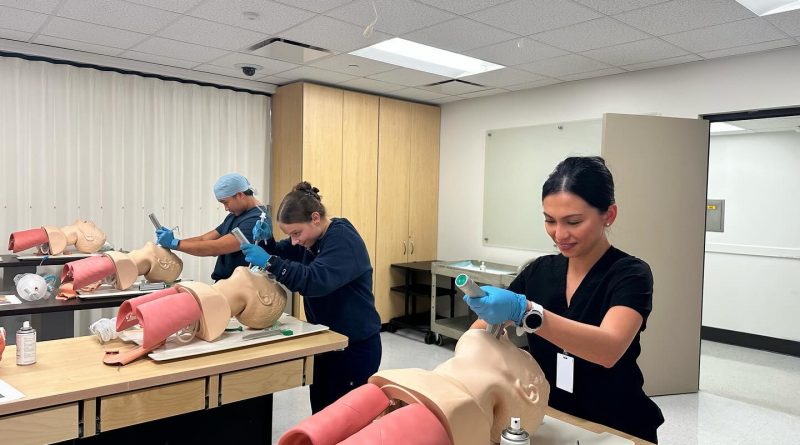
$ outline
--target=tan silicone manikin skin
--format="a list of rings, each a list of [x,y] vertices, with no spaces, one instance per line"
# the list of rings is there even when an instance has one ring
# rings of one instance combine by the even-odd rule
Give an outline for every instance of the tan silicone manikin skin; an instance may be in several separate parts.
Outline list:
[[[60,228],[53,226],[42,226],[48,235],[49,255],[57,255],[63,253],[67,246],[74,245],[79,252],[84,253],[93,253],[98,251],[102,247],[106,240],[106,234],[91,221],[76,220],[73,224]]]
[[[439,419],[447,431],[454,445],[484,445],[491,442],[498,443],[501,432],[508,424],[511,417],[519,417],[523,427],[531,434],[541,425],[548,403],[550,388],[542,370],[531,355],[515,346],[505,334],[498,340],[485,330],[471,329],[462,335],[456,346],[454,357],[444,362],[431,371],[419,369],[400,369],[379,371],[368,380],[380,387],[389,398],[406,403],[422,403]]]
[[[230,308],[231,315],[244,325],[256,329],[261,329],[271,326],[280,317],[291,294],[285,287],[267,277],[266,273],[253,272],[245,267],[237,267],[229,279],[221,280],[212,286],[220,291],[225,297]]]

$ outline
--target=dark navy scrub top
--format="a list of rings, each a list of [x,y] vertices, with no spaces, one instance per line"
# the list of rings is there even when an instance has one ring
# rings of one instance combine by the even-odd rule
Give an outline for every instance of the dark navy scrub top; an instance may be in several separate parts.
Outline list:
[[[233,213],[229,213],[224,220],[215,230],[222,236],[229,234],[237,226],[252,243],[252,232],[253,228],[260,217],[262,210],[257,207],[253,207],[236,217]],[[242,252],[238,250],[235,252],[218,256],[214,270],[211,277],[215,281],[229,278],[236,267],[248,265]]]

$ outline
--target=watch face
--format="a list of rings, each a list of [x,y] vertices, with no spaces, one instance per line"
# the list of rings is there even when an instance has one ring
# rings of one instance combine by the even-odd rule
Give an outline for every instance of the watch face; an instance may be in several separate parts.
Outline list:
[[[540,327],[542,323],[542,316],[537,313],[530,313],[525,317],[524,322],[525,326],[529,329],[536,329]]]

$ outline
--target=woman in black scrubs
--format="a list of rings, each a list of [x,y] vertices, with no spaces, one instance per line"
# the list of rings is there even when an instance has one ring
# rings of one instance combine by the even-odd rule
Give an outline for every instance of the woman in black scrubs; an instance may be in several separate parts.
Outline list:
[[[481,318],[473,327],[484,327],[485,323],[498,324],[511,320],[528,334],[529,348],[551,384],[550,406],[573,415],[614,428],[652,442],[657,442],[657,429],[664,419],[660,409],[643,391],[643,376],[636,362],[641,350],[640,337],[652,308],[653,276],[647,263],[612,246],[606,236],[606,229],[612,225],[617,215],[612,176],[601,157],[570,157],[561,162],[543,185],[542,198],[546,231],[558,248],[561,254],[541,256],[527,266],[506,290],[484,285],[485,297],[464,299]]]

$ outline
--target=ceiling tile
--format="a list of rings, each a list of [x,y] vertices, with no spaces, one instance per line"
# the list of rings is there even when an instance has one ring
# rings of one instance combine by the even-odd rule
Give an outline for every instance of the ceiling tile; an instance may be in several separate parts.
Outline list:
[[[255,79],[260,82],[270,83],[279,86],[287,84],[291,82],[290,80],[283,78],[275,76],[265,76],[263,77]]]
[[[458,18],[453,20],[438,24],[403,36],[403,38],[416,42],[452,51],[460,52],[493,44],[515,38],[514,34],[465,18]]]
[[[29,11],[0,6],[0,28],[33,33],[37,32],[47,19],[47,15]]]
[[[532,39],[563,49],[576,52],[611,46],[648,38],[648,34],[619,22],[611,18],[605,17],[537,34],[531,36]]]
[[[513,0],[513,1],[470,14],[469,17],[481,22],[494,26],[501,29],[506,29],[519,35],[528,35],[577,23],[601,17],[600,13],[571,2],[546,0]]]
[[[496,87],[503,87],[517,84],[542,80],[543,76],[526,71],[512,68],[505,68],[484,73],[460,78],[460,79],[484,85]]]
[[[319,82],[323,83],[332,84],[343,82],[354,79],[354,76],[344,74],[308,66],[302,66],[297,68],[279,73],[279,76],[292,80],[306,80]]]
[[[421,89],[415,88],[406,88],[408,89],[399,90],[391,93],[392,96],[421,101],[427,101],[438,98],[445,97],[446,95],[441,94]]]
[[[171,58],[200,62],[206,62],[225,55],[228,51],[171,40],[158,37],[152,37],[130,49],[137,51]]]
[[[57,12],[58,16],[136,32],[152,34],[180,16],[175,13],[118,0],[67,0]]]
[[[539,81],[529,82],[524,83],[516,85],[507,86],[503,89],[514,91],[517,91],[531,89],[560,83],[564,82],[558,79],[546,78]]]
[[[508,90],[495,88],[496,89],[488,89],[471,93],[462,94],[459,96],[466,98],[472,98],[481,97],[500,94],[508,92]]]
[[[634,64],[675,57],[687,54],[687,52],[660,39],[656,38],[649,39],[632,42],[610,47],[596,49],[584,52],[581,54],[593,59],[617,66]]]
[[[126,1],[139,4],[161,9],[180,13],[184,13],[202,2],[204,0],[126,0]]]
[[[6,39],[20,41],[28,41],[33,35],[33,33],[13,30],[7,29],[0,29],[0,39]]]
[[[465,98],[458,96],[445,96],[440,98],[430,99],[429,102],[436,104],[441,104],[450,103],[461,100],[464,100]]]
[[[480,10],[484,9],[504,3],[510,0],[417,0],[426,4],[461,15],[463,15]]]
[[[261,66],[263,68],[257,71],[257,75],[261,76],[274,74],[280,72],[287,71],[298,67],[298,65],[287,62],[244,53],[229,53],[224,56],[212,61],[211,64],[216,66],[234,69],[237,64],[248,64]]]
[[[39,35],[32,41],[34,43],[56,47],[69,49],[97,54],[100,54],[114,56],[119,54],[124,51],[123,49],[77,41],[43,35]]]
[[[485,86],[471,84],[455,80],[447,81],[445,83],[418,87],[436,93],[450,95],[457,95],[490,89]]]
[[[560,79],[567,81],[572,81],[605,76],[610,75],[625,73],[626,71],[622,69],[618,68],[609,68],[600,70],[581,73],[559,76]]]
[[[34,1],[30,0],[0,0],[0,5],[20,9],[48,14],[52,13],[61,1],[62,0],[38,0]]]
[[[683,56],[640,63],[622,66],[622,68],[628,71],[632,71],[648,69],[667,66],[674,65],[696,61],[703,60],[702,58],[694,54],[689,54]]]
[[[676,0],[614,16],[619,20],[644,31],[658,36],[680,32],[754,17],[753,13],[733,0]]]
[[[269,37],[268,35],[209,21],[191,17],[184,17],[157,34],[157,35],[175,40],[207,46],[231,50],[237,50],[248,47]]]
[[[729,56],[773,49],[798,45],[796,40],[787,38],[771,41],[747,45],[740,46],[713,51],[704,52],[698,53],[703,57],[707,59]]]
[[[665,40],[691,52],[697,53],[729,48],[785,38],[786,35],[761,18],[754,18],[680,33],[661,37]]]
[[[405,86],[389,83],[367,78],[357,78],[348,81],[342,82],[338,85],[349,88],[365,91],[379,93],[386,93],[406,88]]]
[[[400,35],[438,23],[454,18],[453,14],[422,4],[408,0],[358,0],[327,13],[326,15],[359,26],[362,30],[375,21],[374,29],[393,35]],[[375,13],[377,9],[377,22]]]
[[[535,61],[567,54],[567,52],[527,38],[521,37],[519,38],[480,48],[468,51],[465,54],[488,61],[508,66],[518,65]]]
[[[124,30],[83,22],[57,17],[52,17],[49,21],[42,29],[40,33],[46,35],[114,47],[123,48],[128,48],[140,42],[147,37],[146,35]]]
[[[368,77],[377,80],[407,86],[417,86],[430,84],[450,79],[447,77],[415,70],[404,68],[399,68],[394,70],[376,74]]]
[[[208,64],[203,64],[195,68],[195,70],[217,74],[249,80],[257,80],[261,81],[261,78],[270,77],[263,74],[265,74],[263,70],[257,70],[254,76],[247,76],[239,68],[231,68]]]
[[[330,49],[342,52],[348,52],[368,46],[390,38],[389,35],[375,31],[366,38],[362,34],[363,28],[325,16],[318,16],[306,22],[282,33],[280,37],[326,49]]]
[[[288,4],[288,5],[314,12],[322,13],[352,1],[350,0],[277,0],[281,3]]]
[[[296,25],[313,17],[314,13],[271,1],[263,0],[240,0],[233,2],[226,0],[209,0],[191,12],[190,15],[271,35],[275,35],[281,31]],[[250,19],[243,15],[245,11],[258,13],[258,18]]]
[[[355,76],[365,77],[398,68],[398,66],[348,54],[341,54],[329,57],[310,64],[312,66]]]
[[[768,21],[779,28],[783,31],[792,36],[800,36],[800,10],[796,10],[792,11],[763,17]]]
[[[190,61],[150,54],[134,51],[127,51],[119,57],[140,61],[143,61],[163,65],[184,68],[188,69],[198,66],[197,62]]]
[[[517,67],[528,71],[547,76],[561,78],[566,75],[595,71],[603,69],[610,68],[610,66],[604,63],[590,59],[580,55],[570,54],[571,55],[562,56],[535,62],[529,64],[521,65]]]
[[[670,0],[574,0],[586,6],[596,10],[604,14],[611,15],[645,7],[665,2]]]

